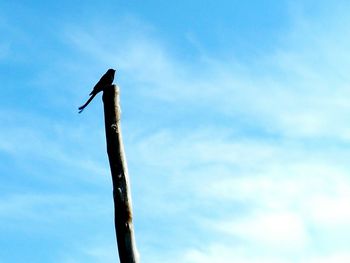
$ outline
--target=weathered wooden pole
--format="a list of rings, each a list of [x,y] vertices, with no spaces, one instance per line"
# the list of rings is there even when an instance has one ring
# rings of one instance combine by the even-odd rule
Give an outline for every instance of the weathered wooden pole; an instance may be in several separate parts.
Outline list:
[[[103,92],[103,97],[105,121],[105,126],[107,149],[111,172],[113,187],[114,208],[115,220],[115,226],[120,262],[123,263],[134,263],[138,262],[138,253],[136,247],[132,218],[132,206],[130,188],[128,173],[123,144],[120,121],[121,113],[119,99],[119,87],[115,85],[112,85],[105,88]]]

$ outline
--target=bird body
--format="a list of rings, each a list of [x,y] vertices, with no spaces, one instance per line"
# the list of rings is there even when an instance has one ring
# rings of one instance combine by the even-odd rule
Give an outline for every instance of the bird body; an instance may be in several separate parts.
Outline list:
[[[112,84],[114,79],[115,71],[114,69],[108,69],[108,70],[101,78],[96,84],[93,89],[90,93],[89,95],[90,97],[85,104],[80,107],[79,108],[79,113],[81,113],[84,109],[92,100],[99,92],[103,91],[105,87],[110,85]]]

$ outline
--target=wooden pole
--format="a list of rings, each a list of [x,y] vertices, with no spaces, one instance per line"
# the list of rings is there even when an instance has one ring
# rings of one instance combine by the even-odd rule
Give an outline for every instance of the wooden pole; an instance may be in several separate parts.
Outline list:
[[[132,220],[132,206],[130,188],[127,167],[124,150],[121,131],[120,118],[121,113],[119,101],[119,87],[115,85],[104,88],[103,95],[105,122],[105,126],[107,149],[111,172],[113,187],[114,208],[115,218],[115,226],[120,263],[134,263],[138,262],[138,255],[135,242],[133,225]]]

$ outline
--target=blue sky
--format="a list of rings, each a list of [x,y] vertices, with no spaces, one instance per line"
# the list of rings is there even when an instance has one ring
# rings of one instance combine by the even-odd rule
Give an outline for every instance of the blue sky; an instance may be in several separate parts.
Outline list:
[[[81,115],[77,109],[86,99],[93,85],[109,67],[117,68],[116,82],[121,88],[122,126],[131,182],[136,240],[142,262],[225,263],[337,263],[350,262],[348,247],[350,240],[350,110],[349,97],[350,36],[349,4],[344,1],[228,1],[119,1],[4,1],[0,2],[0,84],[0,262],[117,262],[114,227],[111,182],[105,144],[101,96],[97,97]]]

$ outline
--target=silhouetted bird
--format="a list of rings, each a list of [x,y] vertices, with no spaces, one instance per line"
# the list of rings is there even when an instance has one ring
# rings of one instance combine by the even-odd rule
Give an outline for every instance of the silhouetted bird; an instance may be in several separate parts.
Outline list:
[[[81,113],[87,105],[91,102],[93,98],[107,86],[111,85],[113,83],[115,72],[117,70],[112,69],[108,69],[108,70],[95,85],[92,91],[89,95],[91,96],[87,101],[85,104],[80,107],[79,108],[79,113]]]

